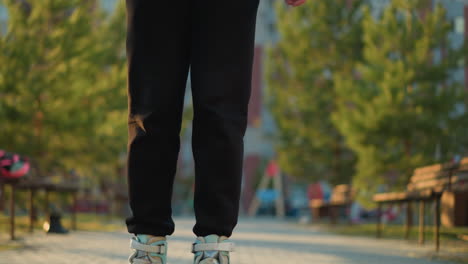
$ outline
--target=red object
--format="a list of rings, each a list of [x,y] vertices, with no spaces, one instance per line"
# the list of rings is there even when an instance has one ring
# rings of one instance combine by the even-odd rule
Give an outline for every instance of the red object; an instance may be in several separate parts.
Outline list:
[[[247,156],[246,157],[244,161],[244,170],[243,193],[243,204],[244,208],[249,208],[252,200],[253,200],[255,192],[254,187],[254,181],[256,173],[261,161],[261,157],[257,154],[251,154]]]
[[[4,176],[5,178],[16,179],[22,177],[26,174],[28,173],[30,168],[29,163],[25,163],[22,168],[18,170],[13,172],[7,170],[3,168],[0,168],[0,174]]]
[[[21,157],[17,154],[13,153],[9,153],[3,150],[0,150],[0,177],[8,179],[17,179],[24,176],[29,172],[30,168],[29,159],[26,157]]]
[[[279,167],[276,162],[277,161],[272,160],[268,165],[266,171],[267,175],[272,178],[276,176],[279,172]]]
[[[324,197],[323,189],[321,184],[319,183],[313,183],[315,184],[310,184],[308,187],[308,196],[309,200],[319,199],[323,199]]]
[[[389,207],[384,213],[384,215],[387,219],[389,221],[393,221],[397,219],[399,212],[395,212],[394,208],[393,207]]]

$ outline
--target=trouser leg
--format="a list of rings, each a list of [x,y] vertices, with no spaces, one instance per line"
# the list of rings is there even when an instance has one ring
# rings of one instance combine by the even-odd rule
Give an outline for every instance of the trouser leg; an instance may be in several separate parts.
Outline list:
[[[214,234],[230,236],[237,223],[242,175],[243,157],[243,138],[246,131],[248,102],[250,97],[256,16],[259,0],[205,0],[195,1],[192,10],[192,45],[191,78],[194,112],[192,143],[195,165],[196,182],[195,187],[195,204],[196,224],[193,230],[196,235],[203,236]]]
[[[130,204],[132,215],[126,219],[127,228],[130,233],[162,236],[172,234],[174,230],[174,224],[171,215],[171,202],[172,190],[180,144],[179,134],[181,126],[185,88],[190,60],[190,0],[166,1],[142,0],[127,0],[127,31],[128,81],[128,104],[129,108],[128,125],[129,134],[128,143],[128,183]]]

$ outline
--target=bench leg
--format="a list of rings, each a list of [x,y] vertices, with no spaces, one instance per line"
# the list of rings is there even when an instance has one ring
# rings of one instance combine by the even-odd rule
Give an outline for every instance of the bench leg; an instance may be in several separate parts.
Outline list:
[[[0,183],[0,211],[3,211],[6,205],[5,204],[5,185],[1,180]]]
[[[434,231],[435,247],[436,251],[439,251],[440,247],[440,196],[438,196],[435,201],[435,206],[434,225]]]
[[[420,245],[424,244],[425,240],[425,201],[420,201],[419,204],[419,237],[418,241]]]
[[[351,217],[351,211],[352,203],[351,203],[347,205],[346,206],[346,213],[347,221],[348,225],[353,225],[353,221],[352,221],[353,219]]]
[[[30,189],[29,194],[29,232],[32,233],[33,233],[34,225],[34,199],[35,191],[32,189]]]
[[[382,236],[382,204],[380,203],[378,203],[377,214],[376,235],[377,238],[381,238]]]
[[[412,203],[410,202],[407,203],[406,212],[405,229],[405,239],[409,239],[410,235],[410,233],[412,226],[413,222],[412,215],[413,217],[412,208]]]
[[[74,191],[72,194],[72,212],[72,230],[77,230],[77,221],[76,217],[77,199],[77,195]]]
[[[15,240],[15,193],[16,189],[14,185],[14,184],[11,185],[10,202],[10,238],[11,240]]]
[[[318,223],[320,222],[321,214],[322,213],[320,208],[314,207],[312,207],[312,216],[314,221]]]
[[[50,210],[49,206],[50,200],[49,202],[50,197],[50,193],[47,189],[45,192],[45,206],[44,204],[45,216],[46,220],[45,221],[49,222],[50,220]]]
[[[337,206],[331,206],[329,207],[330,213],[330,221],[332,225],[336,225],[337,224],[337,220],[338,210]]]

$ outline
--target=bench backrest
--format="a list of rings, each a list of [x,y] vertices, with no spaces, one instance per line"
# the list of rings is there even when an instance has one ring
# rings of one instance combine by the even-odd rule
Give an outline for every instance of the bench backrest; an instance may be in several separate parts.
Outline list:
[[[451,184],[451,188],[456,191],[468,191],[468,157],[464,157],[460,162],[459,165],[452,178]]]
[[[413,174],[407,187],[408,191],[418,191],[430,189],[436,191],[441,191],[449,189],[460,189],[460,184],[464,186],[468,178],[468,157],[463,159],[457,164],[449,163],[441,164],[437,164],[423,167],[415,169]]]
[[[340,184],[342,185],[337,185],[333,188],[331,198],[331,202],[338,203],[345,203],[350,202],[351,198],[352,200],[354,195],[351,185],[345,184]]]

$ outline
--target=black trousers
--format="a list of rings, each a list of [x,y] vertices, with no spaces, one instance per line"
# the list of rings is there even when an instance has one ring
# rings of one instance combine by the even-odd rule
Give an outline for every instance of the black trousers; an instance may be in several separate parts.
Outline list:
[[[250,97],[256,16],[259,0],[186,0],[168,1],[146,0],[127,0],[127,35],[129,120],[128,163],[128,180],[130,203],[132,214],[126,221],[128,231],[135,234],[170,235],[174,232],[174,223],[171,216],[171,197],[180,144],[180,132],[185,90],[189,69],[194,110],[192,145],[195,164],[195,189],[194,206],[196,221],[193,231],[198,237],[213,234],[230,236],[238,218],[243,160],[243,139],[247,124],[248,102]]]

